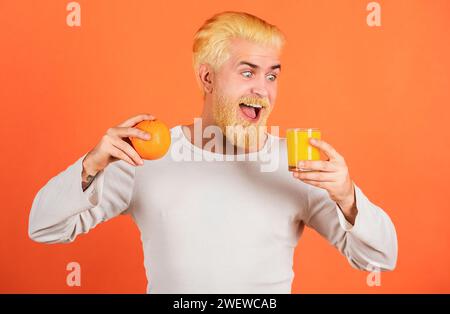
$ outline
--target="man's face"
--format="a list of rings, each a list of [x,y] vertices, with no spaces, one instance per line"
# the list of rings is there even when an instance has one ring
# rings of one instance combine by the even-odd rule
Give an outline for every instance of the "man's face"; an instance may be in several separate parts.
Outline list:
[[[277,93],[277,81],[281,69],[279,59],[280,51],[273,47],[264,46],[241,39],[233,39],[230,44],[230,57],[215,74],[212,96],[212,107],[215,124],[219,126],[230,142],[237,146],[242,146],[241,142],[233,137],[237,134],[238,138],[245,139],[246,148],[256,144],[256,138],[250,138],[247,131],[250,127],[266,126],[268,118],[274,106]],[[226,126],[242,126],[245,134],[238,134],[226,132]]]

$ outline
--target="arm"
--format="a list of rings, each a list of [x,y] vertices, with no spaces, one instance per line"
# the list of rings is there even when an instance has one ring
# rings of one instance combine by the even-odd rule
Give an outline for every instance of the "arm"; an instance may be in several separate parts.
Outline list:
[[[389,216],[379,207],[374,204],[367,198],[356,184],[354,184],[356,204],[357,212],[354,225],[347,221],[344,215],[336,202],[332,201],[325,190],[310,186],[308,196],[308,217],[305,223],[309,226],[314,229],[325,238],[343,254],[346,256],[350,264],[357,269],[366,270],[371,270],[375,267],[383,271],[388,270],[392,270],[395,268],[397,259],[397,238],[395,228]]]
[[[29,237],[35,241],[47,243],[70,242],[74,240],[78,234],[87,232],[98,224],[118,215],[126,211],[130,205],[132,197],[135,174],[135,166],[143,165],[142,159],[130,144],[130,137],[150,140],[150,134],[135,127],[139,122],[146,120],[154,120],[155,118],[148,114],[139,114],[128,119],[116,126],[108,129],[94,148],[66,169],[50,180],[36,195],[32,205],[29,220]]]
[[[77,235],[87,232],[98,224],[117,216],[127,210],[131,201],[135,172],[135,168],[121,160],[110,164],[90,178],[90,183],[83,192],[82,176],[88,177],[90,173],[83,173],[83,165],[84,155],[73,164],[47,182],[45,186],[40,189],[34,199],[29,218],[29,237],[36,242],[49,243],[70,242],[74,241]]]
[[[397,259],[397,239],[394,225],[386,213],[379,207],[370,202],[367,198],[351,179],[345,159],[329,144],[322,140],[310,139],[310,144],[318,148],[329,158],[325,161],[305,161],[299,162],[299,167],[311,170],[307,172],[294,172],[293,176],[309,185],[308,202],[308,216],[305,223],[315,229],[342,253],[346,256],[351,265],[359,269],[371,270],[375,269],[386,270],[394,270]]]
[[[86,154],[85,156],[82,160],[82,176],[81,174],[82,180],[82,190],[85,191],[87,190],[96,177],[97,175],[100,171],[94,170],[89,164],[88,166],[88,161],[86,158]]]

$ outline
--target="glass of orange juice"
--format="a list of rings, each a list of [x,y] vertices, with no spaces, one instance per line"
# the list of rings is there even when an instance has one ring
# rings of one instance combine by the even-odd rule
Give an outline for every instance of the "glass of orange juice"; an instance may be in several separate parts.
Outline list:
[[[288,171],[309,171],[297,167],[298,162],[304,160],[320,160],[320,153],[318,149],[310,144],[309,141],[310,138],[321,139],[321,133],[320,129],[316,128],[288,128],[286,134],[287,140],[288,162]]]

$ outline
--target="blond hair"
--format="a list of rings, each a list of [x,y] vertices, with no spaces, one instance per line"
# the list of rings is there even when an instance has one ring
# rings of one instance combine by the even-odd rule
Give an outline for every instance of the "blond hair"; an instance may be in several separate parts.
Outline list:
[[[249,13],[241,12],[226,11],[215,15],[206,21],[195,34],[193,46],[193,65],[197,80],[199,84],[198,72],[200,64],[207,63],[211,65],[214,70],[218,70],[223,63],[229,58],[228,46],[231,39],[238,38],[245,39],[255,43],[271,46],[281,50],[285,42],[284,34],[275,26]]]

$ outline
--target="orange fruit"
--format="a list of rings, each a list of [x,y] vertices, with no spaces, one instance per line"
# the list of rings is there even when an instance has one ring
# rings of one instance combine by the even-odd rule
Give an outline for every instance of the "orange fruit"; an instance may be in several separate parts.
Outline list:
[[[149,160],[153,160],[158,159],[164,156],[167,152],[170,146],[171,142],[171,137],[169,129],[164,123],[158,120],[145,120],[138,123],[135,127],[146,132],[150,134],[150,140],[144,140],[139,138],[131,137],[130,139],[132,144],[134,148],[141,158]]]

